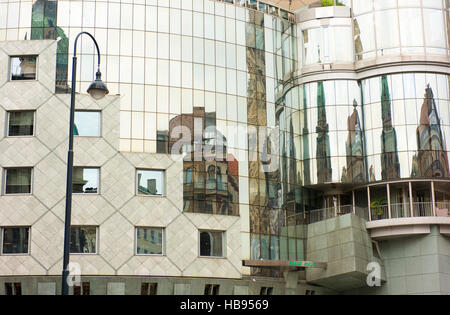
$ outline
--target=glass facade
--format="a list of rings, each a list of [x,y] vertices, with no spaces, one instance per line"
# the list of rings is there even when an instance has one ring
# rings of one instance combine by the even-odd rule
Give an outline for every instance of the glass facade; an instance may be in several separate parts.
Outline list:
[[[394,183],[389,186],[387,182],[415,179],[449,179],[450,115],[450,82],[447,74],[417,71],[380,75],[371,73],[360,81],[343,74],[299,78],[299,67],[317,64],[348,63],[389,55],[449,56],[449,2],[442,0],[349,0],[341,2],[352,9],[348,18],[330,18],[328,24],[318,19],[301,27],[295,24],[292,14],[260,1],[162,0],[138,1],[21,1],[0,1],[0,40],[59,39],[57,51],[56,93],[68,93],[72,69],[68,68],[74,37],[81,31],[91,32],[99,43],[102,61],[101,69],[111,94],[121,96],[120,121],[120,150],[124,152],[171,154],[183,154],[183,208],[184,212],[234,216],[249,215],[250,259],[303,260],[305,256],[305,223],[349,210],[336,207],[344,205],[358,209],[374,208],[366,218],[390,215],[401,217],[415,213],[429,213],[433,190],[437,202],[448,203],[449,197],[445,185]],[[89,39],[80,38],[79,48],[77,92],[83,93],[91,83],[96,69],[95,49]],[[136,170],[136,195],[163,196],[170,187],[162,170]],[[75,131],[78,136],[100,136],[101,116],[99,112],[76,111]],[[223,232],[200,232],[200,256],[223,256]],[[148,238],[149,228],[138,228],[136,252],[145,254]],[[72,245],[76,252],[95,252],[95,242],[86,247],[78,241]],[[252,268],[253,274],[268,275],[264,268]],[[73,229],[74,238],[81,240],[82,228]],[[88,228],[90,239],[96,239],[95,228]],[[330,185],[338,185],[338,192],[328,192]],[[381,182],[379,187],[366,187]],[[422,203],[417,208],[411,201]],[[80,175],[80,184],[87,180]]]

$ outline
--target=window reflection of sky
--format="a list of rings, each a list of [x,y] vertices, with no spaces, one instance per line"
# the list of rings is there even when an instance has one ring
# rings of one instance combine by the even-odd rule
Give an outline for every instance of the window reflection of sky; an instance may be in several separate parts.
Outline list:
[[[84,136],[100,136],[100,112],[91,112],[75,111],[75,124],[76,128],[75,135]]]
[[[138,170],[138,175],[138,188],[142,187],[148,189],[148,181],[153,179],[156,180],[156,193],[157,195],[161,195],[164,193],[163,188],[163,171]],[[140,190],[138,194],[146,194],[146,193]]]
[[[98,191],[98,186],[99,170],[97,169],[91,169],[87,168],[83,170],[83,179],[87,181],[87,182],[83,187],[83,191],[87,192],[86,191],[87,188],[92,188],[95,190],[93,191]]]

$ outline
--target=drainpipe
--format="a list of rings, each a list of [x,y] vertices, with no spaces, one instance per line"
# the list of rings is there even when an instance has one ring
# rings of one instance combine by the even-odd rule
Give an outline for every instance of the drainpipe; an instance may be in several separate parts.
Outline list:
[[[431,181],[431,188],[432,206],[433,216],[437,217],[436,216],[436,209],[435,196],[434,181]]]
[[[409,193],[410,209],[410,217],[414,217],[413,204],[413,197],[412,186],[412,182],[409,182]]]
[[[387,187],[387,194],[388,210],[388,218],[391,219],[392,217],[391,210],[390,193],[390,185],[388,182]]]

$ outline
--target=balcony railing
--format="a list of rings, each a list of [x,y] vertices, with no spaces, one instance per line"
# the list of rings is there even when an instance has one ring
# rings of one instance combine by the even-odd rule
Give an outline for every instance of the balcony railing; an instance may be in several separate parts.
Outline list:
[[[369,212],[367,207],[363,207],[348,205],[343,206],[319,209],[307,212],[307,217],[306,222],[309,224],[335,217],[337,215],[342,215],[350,213],[354,213],[367,221],[369,220]],[[389,205],[383,205],[370,208],[370,218],[372,221],[388,219],[406,218],[411,216],[411,209],[409,203],[399,203],[395,204],[390,204],[390,210],[391,214],[389,215]],[[412,202],[413,210],[413,217],[430,217],[434,216],[433,206],[433,202]],[[436,216],[450,217],[450,201],[445,201],[443,202],[436,202]]]

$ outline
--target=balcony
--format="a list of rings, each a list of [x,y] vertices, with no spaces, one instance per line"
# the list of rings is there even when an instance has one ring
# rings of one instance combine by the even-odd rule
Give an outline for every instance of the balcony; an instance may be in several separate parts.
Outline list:
[[[436,215],[434,214],[433,203],[429,202],[416,202],[412,203],[413,212],[411,217],[411,205],[407,203],[390,204],[390,214],[389,211],[389,205],[383,205],[370,208],[370,220],[369,219],[369,212],[367,207],[361,207],[348,205],[312,210],[306,214],[306,222],[309,224],[329,219],[341,215],[353,213],[367,221],[374,221],[393,219],[407,218],[414,217],[418,218],[423,217],[450,217],[450,201],[446,201],[444,202],[437,202],[435,208]]]

